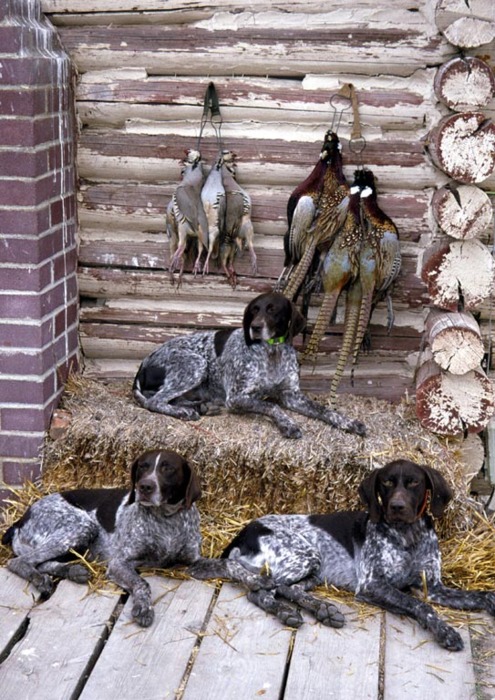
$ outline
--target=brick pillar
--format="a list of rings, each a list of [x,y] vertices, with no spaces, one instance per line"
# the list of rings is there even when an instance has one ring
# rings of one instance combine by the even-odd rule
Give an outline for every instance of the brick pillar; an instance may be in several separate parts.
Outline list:
[[[59,43],[55,30],[42,14],[38,0],[1,0],[0,5],[0,502],[12,493],[5,486],[15,487],[40,476],[44,437],[69,372],[78,362],[77,322],[78,318],[78,301],[76,275],[76,239],[75,127],[71,63]]]

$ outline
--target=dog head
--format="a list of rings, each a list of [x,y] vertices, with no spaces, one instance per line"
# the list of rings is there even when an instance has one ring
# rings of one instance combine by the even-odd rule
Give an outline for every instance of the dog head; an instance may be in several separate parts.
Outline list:
[[[148,507],[161,507],[166,515],[172,515],[184,508],[188,509],[201,496],[201,491],[198,477],[185,459],[175,452],[166,450],[149,451],[142,454],[135,460],[131,468],[131,478],[132,488],[128,503],[136,502]]]
[[[384,520],[390,524],[408,524],[412,523],[421,517],[425,511],[429,491],[430,497],[430,511],[434,517],[440,517],[443,513],[453,494],[449,486],[442,475],[437,470],[425,465],[419,465],[408,460],[401,459],[390,462],[383,467],[375,470],[359,485],[359,496],[369,512],[370,520],[375,523]]]
[[[251,301],[245,309],[243,323],[245,341],[248,346],[254,343],[265,341],[271,344],[291,343],[293,338],[304,329],[305,321],[302,315],[291,301],[281,294],[276,292],[269,292],[260,295]]]

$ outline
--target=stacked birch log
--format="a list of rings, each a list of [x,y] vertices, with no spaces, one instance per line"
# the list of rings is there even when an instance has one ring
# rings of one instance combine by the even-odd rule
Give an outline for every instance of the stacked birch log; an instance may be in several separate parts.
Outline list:
[[[495,171],[495,124],[480,111],[489,104],[495,93],[495,78],[489,65],[479,58],[461,55],[450,60],[438,69],[434,83],[435,97],[451,111],[429,132],[428,147],[433,164],[452,179],[433,194],[431,205],[433,216],[442,236],[423,254],[422,279],[427,285],[432,307],[426,321],[425,335],[427,346],[416,379],[416,412],[422,424],[435,433],[454,435],[479,432],[485,428],[495,410],[495,395],[492,383],[481,367],[485,352],[480,330],[474,315],[483,302],[490,301],[494,286],[494,264],[492,254],[483,241],[488,239],[493,223],[493,211],[489,196],[478,186]],[[495,37],[495,6],[490,2],[470,3],[471,8],[454,0],[441,0],[436,7],[436,24],[447,39],[462,50],[475,47]]]

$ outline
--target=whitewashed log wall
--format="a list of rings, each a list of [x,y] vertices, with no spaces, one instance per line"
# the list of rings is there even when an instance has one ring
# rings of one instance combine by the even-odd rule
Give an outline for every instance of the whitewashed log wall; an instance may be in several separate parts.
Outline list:
[[[91,0],[42,0],[42,7],[55,25],[77,68],[77,110],[81,126],[78,152],[80,241],[81,343],[88,375],[108,378],[132,375],[143,356],[166,338],[198,328],[239,325],[245,303],[257,293],[271,288],[283,267],[283,237],[286,227],[286,204],[291,190],[310,173],[333,115],[329,99],[345,82],[354,84],[358,96],[362,132],[367,144],[361,160],[378,177],[379,203],[399,227],[404,265],[393,294],[397,322],[391,334],[386,334],[386,308],[379,305],[372,319],[372,352],[361,357],[352,386],[347,375],[340,390],[397,400],[408,391],[413,391],[429,297],[420,276],[423,251],[434,243],[439,231],[430,211],[433,192],[449,179],[433,165],[424,147],[428,132],[450,110],[435,99],[433,85],[437,68],[460,53],[435,26],[434,2],[396,0],[393,4],[371,0],[320,2],[227,1]],[[179,162],[187,148],[196,146],[205,89],[210,79],[216,84],[222,112],[224,146],[238,153],[238,180],[252,197],[259,275],[252,277],[247,254],[238,261],[239,285],[234,292],[218,270],[196,279],[186,273],[180,290],[171,287],[167,273],[168,243],[165,231],[165,210],[180,174]],[[342,331],[340,315],[324,341],[317,365],[301,368],[305,389],[328,392]],[[340,127],[345,170],[350,179],[360,159],[348,149],[352,112],[344,114]],[[206,128],[200,151],[210,164],[218,149],[213,131]],[[484,344],[488,346],[491,306],[488,301],[477,314]],[[494,41],[469,52],[494,66]],[[495,190],[494,176],[479,185],[483,190]],[[483,112],[495,118],[495,104],[492,100]],[[317,299],[309,315],[315,319]]]

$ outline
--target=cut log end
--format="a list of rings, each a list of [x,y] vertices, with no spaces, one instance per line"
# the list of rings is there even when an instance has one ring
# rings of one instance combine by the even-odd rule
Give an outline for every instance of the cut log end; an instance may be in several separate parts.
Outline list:
[[[489,177],[495,170],[495,124],[481,112],[465,112],[444,117],[434,129],[429,133],[429,151],[432,161],[437,167],[456,181],[466,184],[480,183]]]
[[[434,91],[438,100],[445,104],[451,109],[458,112],[463,111],[476,110],[484,107],[489,104],[495,92],[495,77],[489,65],[484,61],[475,57],[455,57],[441,66],[436,73],[434,84]]]
[[[454,436],[466,433],[477,433],[484,429],[495,412],[495,397],[492,383],[481,370],[474,370],[462,376],[458,376],[442,371],[433,361],[424,364],[418,372],[416,391],[416,413],[423,427],[437,434]]]
[[[493,215],[491,203],[487,194],[478,187],[471,185],[461,185],[457,187],[450,185],[436,190],[432,198],[432,207],[433,215],[439,227],[446,234],[457,239],[469,239],[482,236],[491,226]]]

